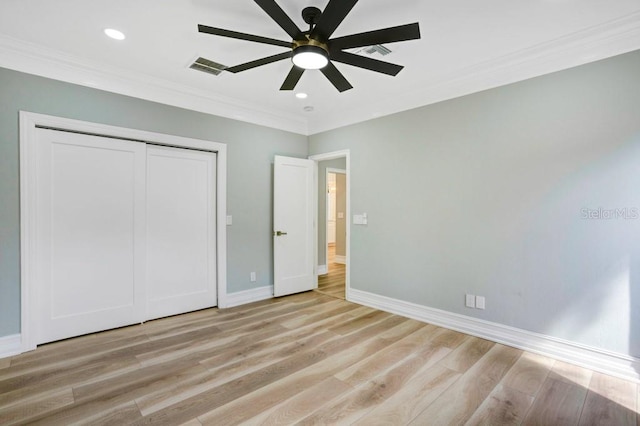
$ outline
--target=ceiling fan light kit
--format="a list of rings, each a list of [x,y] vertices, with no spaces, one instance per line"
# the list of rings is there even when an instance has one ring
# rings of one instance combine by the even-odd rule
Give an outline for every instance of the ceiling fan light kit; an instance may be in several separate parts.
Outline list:
[[[300,68],[307,70],[314,70],[321,69],[328,65],[329,61],[329,56],[328,49],[315,42],[318,44],[312,44],[312,43],[301,45],[294,47],[292,57],[293,64]]]
[[[198,26],[199,32],[287,48],[289,51],[224,69],[233,73],[240,72],[290,58],[294,65],[279,90],[293,91],[306,70],[320,70],[340,93],[353,87],[332,62],[338,62],[393,76],[397,75],[403,68],[402,66],[347,52],[343,49],[358,48],[410,40],[420,39],[419,23],[415,23],[366,32],[332,39],[331,36],[359,0],[330,0],[323,12],[314,7],[307,7],[302,12],[303,19],[310,26],[309,31],[302,32],[299,28],[274,0],[254,0],[293,40],[290,42],[203,25]]]

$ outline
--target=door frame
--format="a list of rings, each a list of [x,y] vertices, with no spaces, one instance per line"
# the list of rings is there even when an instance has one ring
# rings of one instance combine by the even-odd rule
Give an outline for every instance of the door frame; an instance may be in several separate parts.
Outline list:
[[[37,243],[35,239],[36,213],[35,193],[36,185],[36,169],[35,146],[37,139],[36,128],[47,128],[165,146],[195,149],[217,153],[217,171],[216,175],[217,197],[216,217],[217,235],[217,306],[223,308],[227,306],[226,229],[227,150],[226,144],[221,143],[113,126],[28,112],[20,110],[20,242],[21,264],[20,268],[21,302],[21,351],[25,352],[36,348],[32,309],[33,292],[35,287],[32,281]]]
[[[330,173],[337,174],[344,174],[348,177],[346,169],[328,168],[325,171],[325,184],[329,183],[328,182],[328,177]],[[328,201],[329,195],[327,192],[326,199],[327,199],[325,203],[326,208],[325,215],[325,231],[329,230],[328,229],[329,219],[329,203]],[[325,261],[328,272],[328,256],[329,258],[328,249],[328,235],[325,241]],[[344,219],[348,221],[348,217],[346,215]]]
[[[312,155],[307,158],[315,162],[315,171],[314,200],[318,201],[318,163],[322,161],[345,158],[346,164],[345,168],[347,177],[346,188],[346,260],[345,283],[345,300],[351,301],[351,285],[350,281],[351,263],[351,180],[350,157],[350,149],[342,150]],[[318,263],[318,237],[319,227],[316,226],[315,239],[314,244],[316,277],[317,279]],[[318,211],[317,206],[314,210],[314,223],[318,223]]]

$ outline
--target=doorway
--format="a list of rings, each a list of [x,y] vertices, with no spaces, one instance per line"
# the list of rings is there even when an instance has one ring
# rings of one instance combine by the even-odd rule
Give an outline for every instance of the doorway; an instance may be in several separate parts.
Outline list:
[[[341,299],[349,300],[349,272],[350,230],[349,221],[350,213],[349,190],[349,151],[340,151],[309,157],[317,164],[317,257],[318,292]]]
[[[318,291],[334,297],[345,299],[346,243],[346,218],[345,214],[346,206],[346,169],[327,168],[325,173],[326,177],[325,181],[326,207],[325,224],[326,234],[325,245],[326,273],[318,276]]]

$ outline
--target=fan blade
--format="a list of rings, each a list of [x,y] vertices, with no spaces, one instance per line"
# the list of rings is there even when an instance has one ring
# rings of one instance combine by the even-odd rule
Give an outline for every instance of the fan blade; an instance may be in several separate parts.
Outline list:
[[[340,93],[353,88],[351,85],[337,68],[330,62],[320,70],[327,78],[336,88]]]
[[[289,91],[294,90],[305,70],[294,65],[285,80],[280,89],[280,90],[284,90]]]
[[[291,19],[278,5],[274,0],[253,0],[294,40],[297,40],[303,38],[301,30],[297,26]]]
[[[311,33],[311,37],[326,42],[342,22],[358,1],[359,0],[330,0],[324,11],[323,11],[319,21]]]
[[[291,48],[293,43],[264,37],[217,28],[207,26],[203,25],[198,25],[199,32],[204,33],[220,36],[237,39],[255,42],[272,45]]]
[[[338,51],[331,54],[331,60],[362,68],[381,73],[393,76],[396,76],[404,67],[402,66],[382,61],[342,51]]]
[[[329,41],[330,50],[337,50],[360,47],[411,40],[420,39],[419,23],[414,23],[405,25],[356,34],[337,38]]]
[[[236,73],[244,71],[264,65],[265,65],[282,60],[287,59],[291,57],[291,51],[267,57],[246,63],[231,67],[225,69],[225,71]]]

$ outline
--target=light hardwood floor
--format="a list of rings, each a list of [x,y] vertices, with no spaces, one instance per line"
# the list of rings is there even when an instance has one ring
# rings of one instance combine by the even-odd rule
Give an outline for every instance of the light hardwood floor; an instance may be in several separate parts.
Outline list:
[[[0,363],[0,424],[162,424],[181,425],[276,424],[441,425],[457,424],[486,425],[520,424],[531,425],[638,425],[639,385],[488,341],[311,292],[225,310],[211,309],[50,344]]]
[[[335,245],[329,245],[327,264],[328,266],[328,274],[318,276],[318,288],[316,291],[336,298],[345,299],[345,287],[346,265],[337,263],[335,263]]]

